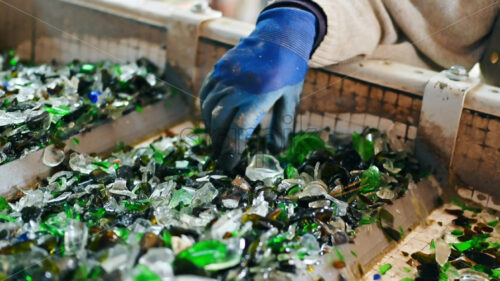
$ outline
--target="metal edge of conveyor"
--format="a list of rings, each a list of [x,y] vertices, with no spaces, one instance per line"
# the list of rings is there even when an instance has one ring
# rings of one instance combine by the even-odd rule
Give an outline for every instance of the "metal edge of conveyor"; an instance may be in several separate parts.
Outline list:
[[[78,145],[73,142],[72,138],[66,141],[65,151],[73,150],[82,153],[105,153],[111,151],[121,141],[126,144],[132,145],[147,137],[159,132],[175,124],[184,120],[187,116],[189,111],[189,107],[182,98],[173,96],[166,98],[154,104],[150,105],[144,107],[142,112],[134,111],[115,120],[109,120],[75,136],[79,141]],[[31,188],[41,179],[48,176],[54,168],[44,165],[42,160],[44,149],[42,149],[29,154],[25,157],[0,166],[0,196],[5,196],[11,198],[19,192],[26,188]],[[51,146],[45,149],[49,149],[53,146]]]

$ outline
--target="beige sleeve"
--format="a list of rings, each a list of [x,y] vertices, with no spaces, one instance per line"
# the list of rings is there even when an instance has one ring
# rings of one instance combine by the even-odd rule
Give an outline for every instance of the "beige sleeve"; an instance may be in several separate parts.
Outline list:
[[[484,51],[491,29],[500,6],[500,0],[462,0],[446,1],[436,0],[432,1],[416,0],[384,0],[385,6],[398,26],[418,50],[435,63],[446,68],[452,65],[457,64],[470,68],[479,60]]]
[[[315,51],[310,61],[310,67],[321,67],[334,64],[354,58],[354,57],[367,55],[372,53],[381,41],[383,36],[383,26],[377,17],[376,9],[371,3],[381,1],[359,0],[312,0],[321,7],[327,16],[327,32],[322,42]]]
[[[321,67],[337,63],[361,56],[370,56],[374,58],[385,58],[421,66],[426,65],[429,60],[438,66],[447,68],[454,64],[458,64],[470,68],[479,60],[484,51],[492,25],[500,8],[500,0],[366,0],[312,0],[321,7],[327,16],[327,33],[323,41],[314,53],[310,62],[310,67]],[[422,59],[422,53],[427,59]]]

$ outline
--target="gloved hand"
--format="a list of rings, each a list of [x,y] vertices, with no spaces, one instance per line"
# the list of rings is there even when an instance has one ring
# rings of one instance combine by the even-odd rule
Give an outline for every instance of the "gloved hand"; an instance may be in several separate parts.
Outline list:
[[[286,146],[288,135],[293,126],[293,121],[295,110],[298,104],[308,66],[308,61],[314,44],[316,25],[316,17],[308,11],[292,8],[275,8],[264,12],[259,16],[255,30],[248,37],[241,40],[239,44],[225,54],[205,80],[200,93],[202,117],[211,136],[215,155],[218,159],[219,167],[228,171],[236,166],[246,145],[248,139],[267,112],[274,106],[270,132],[267,139],[269,150],[276,151]]]

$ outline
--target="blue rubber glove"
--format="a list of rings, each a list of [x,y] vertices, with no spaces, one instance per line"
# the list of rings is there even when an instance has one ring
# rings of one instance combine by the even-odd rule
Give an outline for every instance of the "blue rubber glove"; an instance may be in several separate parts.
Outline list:
[[[236,166],[249,138],[266,113],[273,107],[271,126],[267,141],[270,150],[277,151],[286,147],[288,135],[293,126],[294,113],[299,101],[315,37],[316,17],[308,11],[292,8],[275,8],[264,12],[259,16],[255,30],[248,37],[241,40],[237,46],[227,52],[215,66],[204,82],[200,93],[202,117],[211,136],[215,155],[218,159],[219,167],[228,171]]]

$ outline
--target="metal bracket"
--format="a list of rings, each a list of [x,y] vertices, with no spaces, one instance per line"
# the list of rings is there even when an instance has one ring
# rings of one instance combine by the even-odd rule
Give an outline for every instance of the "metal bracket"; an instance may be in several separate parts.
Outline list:
[[[210,8],[196,5],[192,11],[176,11],[165,18],[165,24],[167,28],[167,60],[170,67],[179,72],[186,77],[191,85],[187,85],[189,89],[193,87],[193,82],[196,76],[196,65],[199,39],[200,29],[200,25],[206,21],[221,17],[221,13],[210,9]],[[185,85],[174,85],[181,88]]]
[[[459,66],[454,66],[448,70],[443,71],[431,78],[425,87],[417,136],[416,145],[416,153],[423,164],[435,172],[436,177],[443,186],[448,186],[453,185],[451,168],[458,132],[461,117],[464,106],[464,102],[468,93],[476,88],[480,83],[479,78],[469,78],[465,69]]]

